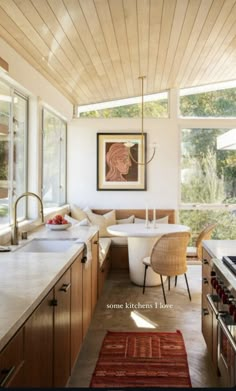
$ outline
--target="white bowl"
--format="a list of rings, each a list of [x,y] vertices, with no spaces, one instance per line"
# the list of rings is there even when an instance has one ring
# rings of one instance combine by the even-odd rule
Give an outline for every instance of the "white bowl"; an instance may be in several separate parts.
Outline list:
[[[65,230],[71,226],[71,223],[67,223],[69,224],[56,224],[58,225],[52,224],[46,224],[46,227],[50,229],[51,230]]]

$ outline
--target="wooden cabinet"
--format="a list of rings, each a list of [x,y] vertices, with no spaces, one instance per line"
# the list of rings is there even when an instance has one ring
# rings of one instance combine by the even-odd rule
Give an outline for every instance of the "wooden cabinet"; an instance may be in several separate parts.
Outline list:
[[[83,265],[83,270],[82,295],[83,315],[83,322],[82,320],[83,328],[83,338],[84,338],[87,332],[89,325],[91,321],[92,313],[92,293],[91,289],[92,283],[92,262],[91,260],[87,260]]]
[[[22,327],[15,336],[2,351],[0,354],[0,385],[3,387],[22,387],[49,388],[56,387],[58,388],[66,386],[72,369],[78,356],[82,344],[82,340],[85,336],[90,323],[93,311],[96,305],[98,294],[98,235],[95,235],[92,240],[92,259],[84,263],[83,253],[80,254],[26,321]]]
[[[95,309],[98,298],[98,257],[99,259],[98,250],[98,234],[96,234],[92,239],[91,243],[92,249],[92,271],[91,282],[92,284],[91,288],[92,300],[92,314]]]
[[[53,386],[53,306],[52,308],[54,296],[52,289],[47,296],[33,313],[25,324],[24,328],[25,356],[25,387],[47,387],[49,388]]]
[[[206,297],[207,294],[212,293],[211,282],[211,271],[212,269],[210,263],[210,257],[204,248],[203,250],[202,273],[202,274],[202,332],[206,343],[208,348],[209,354],[212,355],[212,335],[213,317],[212,312],[208,303]]]
[[[217,365],[217,333],[218,331],[217,326],[217,322],[214,314],[206,298],[208,294],[212,295],[213,291],[211,283],[212,273],[211,259],[211,255],[203,248],[202,274],[202,331],[208,350],[210,356],[216,367]]]
[[[83,331],[82,302],[82,275],[83,265],[81,261],[82,259],[82,253],[75,261],[71,267],[71,369],[73,368],[76,360],[78,356],[82,343],[83,335]]]
[[[70,270],[67,270],[55,286],[54,291],[54,300],[56,301],[56,305],[54,307],[54,348],[53,383],[54,387],[61,387],[65,386],[69,378],[70,374],[70,311],[71,279]]]
[[[0,387],[24,387],[24,366],[23,343],[23,328],[17,332],[17,333],[7,345],[0,353]]]

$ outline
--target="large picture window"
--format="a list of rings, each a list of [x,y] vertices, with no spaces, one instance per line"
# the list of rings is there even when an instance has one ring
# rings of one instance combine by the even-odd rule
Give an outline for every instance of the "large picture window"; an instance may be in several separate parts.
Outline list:
[[[217,222],[218,226],[214,236],[219,239],[236,239],[236,151],[232,144],[232,134],[236,130],[232,129],[202,129],[187,129],[182,129],[181,140],[181,204],[182,210],[180,213],[181,222],[192,227],[195,233],[199,232],[207,222]],[[187,207],[192,210],[185,210]]]
[[[45,207],[51,207],[63,205],[66,201],[66,140],[67,126],[66,122],[47,109],[43,109],[43,182],[43,202]]]
[[[27,98],[3,82],[0,82],[0,227],[10,224],[12,211],[10,207],[17,197],[26,191],[27,181],[27,171],[26,167],[27,157],[27,131],[28,125],[27,121],[28,115],[28,102]],[[18,220],[23,220],[26,216],[26,203],[23,199],[18,208]]]

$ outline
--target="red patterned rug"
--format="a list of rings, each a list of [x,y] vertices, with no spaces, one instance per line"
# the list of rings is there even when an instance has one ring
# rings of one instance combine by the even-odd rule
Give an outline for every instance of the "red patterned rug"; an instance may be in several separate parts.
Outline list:
[[[102,345],[96,367],[91,380],[90,387],[97,388],[118,387],[167,387],[190,388],[191,384],[189,373],[187,358],[183,337],[180,331],[174,332],[107,332]]]

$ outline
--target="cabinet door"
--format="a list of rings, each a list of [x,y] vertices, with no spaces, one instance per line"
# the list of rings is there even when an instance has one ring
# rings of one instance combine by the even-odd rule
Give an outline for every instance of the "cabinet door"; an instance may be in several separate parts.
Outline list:
[[[82,295],[83,303],[83,338],[84,338],[86,334],[91,320],[92,312],[92,262],[90,261],[86,261],[88,262],[83,263],[83,280],[82,287],[83,291]]]
[[[83,318],[82,317],[82,272],[83,264],[81,263],[82,253],[74,262],[71,267],[71,369],[72,369],[78,356],[81,347],[83,334],[82,323]]]
[[[24,371],[23,348],[23,329],[22,327],[3,350],[0,354],[0,387],[24,387]]]
[[[70,268],[61,278],[55,286],[54,291],[54,297],[57,303],[57,304],[54,308],[54,379],[53,383],[54,387],[64,387],[69,379],[70,373],[70,293],[71,295],[70,289],[71,285],[70,274]]]
[[[92,239],[92,284],[91,288],[92,290],[92,313],[94,310],[97,302],[98,296],[98,234],[96,234]]]
[[[25,383],[26,387],[52,387],[53,383],[53,306],[52,308],[53,300],[53,289],[41,303],[26,322],[24,327],[25,349]]]

